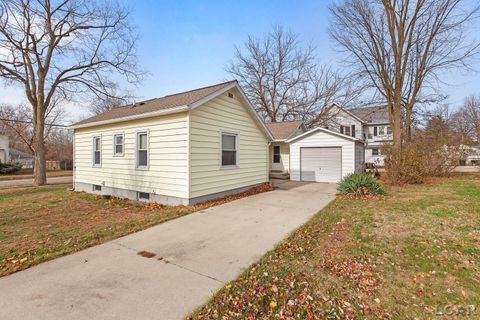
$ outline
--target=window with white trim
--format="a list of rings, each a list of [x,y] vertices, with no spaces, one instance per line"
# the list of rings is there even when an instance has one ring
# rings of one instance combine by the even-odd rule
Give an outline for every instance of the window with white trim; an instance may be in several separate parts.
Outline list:
[[[95,136],[97,137],[93,137],[93,166],[100,166],[101,164],[101,137],[99,136]]]
[[[273,163],[280,163],[280,146],[273,146]]]
[[[137,135],[137,153],[136,158],[137,164],[137,168],[148,168],[148,132],[138,132]]]
[[[392,130],[391,126],[387,126],[387,134],[390,135],[392,134]]]
[[[114,137],[114,155],[117,156],[123,156],[124,154],[124,135],[122,134],[115,134]]]
[[[229,166],[238,166],[237,160],[238,144],[238,134],[226,133],[222,132],[221,137],[221,163],[222,167]]]
[[[383,136],[385,133],[384,128],[386,127],[381,126],[379,127],[378,128],[378,134],[379,136]]]

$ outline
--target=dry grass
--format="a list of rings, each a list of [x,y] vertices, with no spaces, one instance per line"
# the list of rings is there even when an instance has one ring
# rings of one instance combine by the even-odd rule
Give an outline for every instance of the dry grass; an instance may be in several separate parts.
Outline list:
[[[4,175],[0,175],[0,181],[11,180],[30,179],[34,177],[33,174],[33,169],[22,169],[22,170],[15,174]],[[47,177],[60,177],[71,176],[73,175],[72,171],[66,170],[58,170],[54,171],[47,171]]]
[[[67,184],[38,187],[17,187],[5,189],[0,189],[0,277],[42,262],[92,246],[193,212],[253,194],[272,190],[270,185],[263,185],[249,190],[241,194],[192,206],[164,206],[156,204],[144,204],[114,199],[106,200],[94,195],[69,191]]]
[[[388,186],[388,196],[360,200],[339,197],[281,244],[246,271],[236,280],[228,284],[212,298],[210,302],[195,312],[191,317],[196,319],[421,319],[480,318],[480,174],[471,174],[431,180],[424,185],[406,186]]]

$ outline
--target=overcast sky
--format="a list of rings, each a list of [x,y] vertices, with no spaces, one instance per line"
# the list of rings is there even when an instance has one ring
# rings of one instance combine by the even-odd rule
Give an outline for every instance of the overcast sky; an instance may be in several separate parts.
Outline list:
[[[270,31],[273,25],[279,24],[299,35],[301,41],[305,44],[310,41],[317,47],[319,62],[340,67],[342,66],[342,55],[335,51],[335,44],[328,36],[329,17],[328,6],[329,1],[277,1],[273,0],[237,1],[197,1],[125,0],[126,5],[132,9],[132,22],[137,28],[140,38],[138,49],[140,63],[150,74],[140,86],[133,89],[134,94],[142,99],[158,97],[230,79],[224,70],[226,65],[232,58],[235,45],[241,45],[249,35],[261,36]],[[460,104],[465,96],[471,93],[480,93],[480,75],[475,73],[458,72],[446,73],[443,78],[449,83],[444,90],[453,106]],[[17,103],[23,101],[22,88],[0,87],[0,102]],[[85,106],[69,105],[67,110],[71,116],[71,122],[87,116],[88,112]]]

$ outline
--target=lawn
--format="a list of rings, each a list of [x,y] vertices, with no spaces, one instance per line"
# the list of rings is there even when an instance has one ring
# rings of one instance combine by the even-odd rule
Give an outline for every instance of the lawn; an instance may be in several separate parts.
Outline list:
[[[30,179],[34,177],[33,173],[33,169],[21,169],[18,173],[5,175],[5,174],[0,175],[0,181],[9,180]],[[47,171],[47,177],[57,177],[72,176],[73,172],[70,170],[53,170],[51,171]]]
[[[24,187],[0,188],[0,277],[27,268],[36,264],[98,244],[190,213],[242,197],[257,193],[271,190],[271,185],[263,185],[246,191],[241,194],[192,206],[166,206],[125,201],[116,199],[107,200],[94,195],[69,191],[70,185],[63,184],[40,187]]]
[[[354,319],[360,318],[379,319],[425,319],[480,318],[480,174],[471,174],[442,179],[434,179],[423,185],[400,187],[388,187],[388,196],[359,200],[343,197],[339,197],[283,242],[247,270],[236,280],[226,285],[205,305],[189,317],[196,319]]]

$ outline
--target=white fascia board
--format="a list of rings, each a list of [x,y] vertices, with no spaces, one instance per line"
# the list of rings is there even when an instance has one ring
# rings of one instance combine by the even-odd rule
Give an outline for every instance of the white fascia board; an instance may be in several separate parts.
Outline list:
[[[170,114],[182,112],[189,110],[188,106],[181,106],[179,107],[171,108],[152,112],[137,114],[139,115],[134,115],[111,119],[100,121],[91,122],[83,124],[69,126],[67,129],[78,129],[83,128],[103,125],[115,123],[140,119],[148,118],[157,116]]]
[[[339,108],[346,113],[363,124],[366,124],[366,122],[357,116],[352,113],[346,108],[335,102],[329,107],[329,109],[335,106]]]
[[[286,143],[290,143],[297,140],[314,133],[318,131],[321,131],[325,133],[337,136],[344,139],[362,143],[365,144],[365,142],[357,138],[352,137],[336,132],[324,128],[318,127],[317,127],[306,132],[291,139],[285,141]]]

